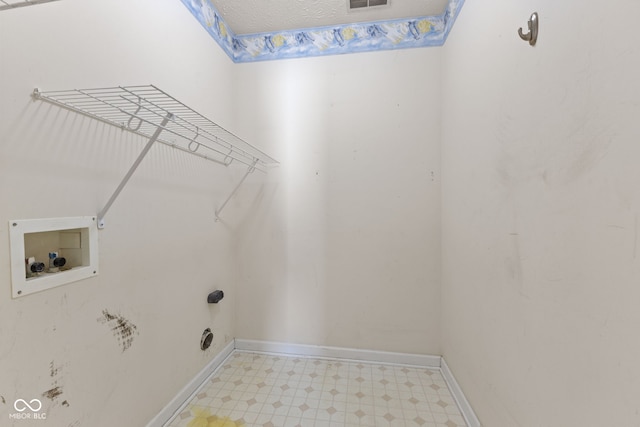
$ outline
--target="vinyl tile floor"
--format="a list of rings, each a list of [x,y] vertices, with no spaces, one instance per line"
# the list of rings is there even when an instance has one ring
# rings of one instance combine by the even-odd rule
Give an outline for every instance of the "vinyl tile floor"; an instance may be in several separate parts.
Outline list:
[[[434,427],[462,427],[466,425],[439,369],[303,357],[298,357],[246,352],[235,350],[185,407],[168,422],[167,427],[284,427],[411,426]]]

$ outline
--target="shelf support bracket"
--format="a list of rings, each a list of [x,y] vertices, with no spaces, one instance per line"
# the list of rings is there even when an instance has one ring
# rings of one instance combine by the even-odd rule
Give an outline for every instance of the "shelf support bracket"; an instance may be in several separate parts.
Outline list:
[[[106,204],[98,214],[98,228],[102,230],[105,226],[104,217],[125,186],[153,145],[155,141],[156,141],[168,122],[173,118],[173,114],[169,113],[163,118],[161,123],[157,128],[139,155]]]
[[[233,196],[234,196],[248,176],[249,174],[253,172],[258,161],[258,159],[255,159],[251,166],[249,166],[246,172],[231,193],[224,202],[215,212],[215,217],[216,217],[215,221],[218,222],[220,219],[219,215]]]

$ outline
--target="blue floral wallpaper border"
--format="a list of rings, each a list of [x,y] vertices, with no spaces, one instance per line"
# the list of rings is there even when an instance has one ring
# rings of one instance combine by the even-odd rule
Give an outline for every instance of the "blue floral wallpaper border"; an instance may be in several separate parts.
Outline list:
[[[225,22],[210,0],[180,0],[191,12],[234,62],[238,63],[293,58],[384,50],[437,46],[443,45],[465,0],[450,0],[444,13],[440,15],[383,21],[369,22],[266,33],[243,35],[235,35]]]

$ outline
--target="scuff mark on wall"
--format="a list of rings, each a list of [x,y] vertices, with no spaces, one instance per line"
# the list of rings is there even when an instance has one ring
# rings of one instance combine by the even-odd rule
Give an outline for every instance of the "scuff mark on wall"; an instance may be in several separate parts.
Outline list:
[[[49,399],[53,401],[59,396],[63,393],[63,389],[58,380],[60,372],[62,371],[62,367],[56,366],[53,360],[50,363],[50,377],[55,379],[52,384],[52,388],[42,393],[42,396]]]
[[[103,317],[98,318],[98,322],[109,325],[113,334],[117,339],[121,347],[123,352],[130,348],[133,342],[135,336],[139,334],[137,330],[137,326],[127,319],[120,315],[113,315],[106,309],[102,311]]]
[[[42,393],[42,396],[47,398],[53,401],[54,400],[64,392],[60,386],[57,386],[53,388]]]
[[[0,400],[1,400],[3,404],[6,404],[6,400],[5,400],[4,396],[0,396]]]
[[[54,361],[51,361],[50,366],[50,375],[52,378],[56,376],[58,373],[60,368],[56,367],[55,368]]]

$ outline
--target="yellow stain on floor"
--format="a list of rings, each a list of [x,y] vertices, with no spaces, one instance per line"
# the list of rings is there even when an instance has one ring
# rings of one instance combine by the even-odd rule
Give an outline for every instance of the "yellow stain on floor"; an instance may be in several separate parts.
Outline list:
[[[211,414],[208,409],[194,407],[191,412],[194,414],[194,418],[188,423],[187,427],[244,427],[245,424],[238,422],[234,421],[228,417],[219,417]]]

